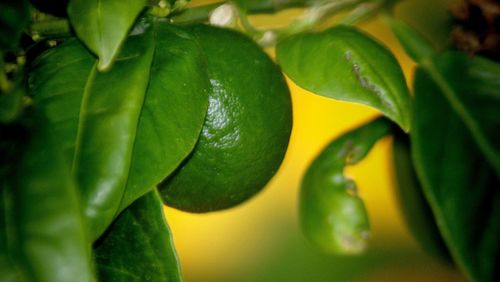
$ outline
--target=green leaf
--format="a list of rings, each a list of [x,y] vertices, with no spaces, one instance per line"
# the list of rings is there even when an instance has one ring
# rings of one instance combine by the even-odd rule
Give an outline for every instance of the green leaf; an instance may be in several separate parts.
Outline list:
[[[415,75],[415,96],[414,129],[411,136],[414,163],[426,197],[431,207],[440,231],[454,260],[471,281],[498,281],[500,275],[498,264],[500,257],[500,191],[499,177],[480,149],[461,118],[452,108],[431,76],[420,68]],[[484,94],[496,92],[484,92],[493,81],[498,80],[498,76],[489,76],[490,72],[484,63],[478,70],[475,64],[463,73],[472,75],[471,70],[480,71],[483,75],[473,74],[477,78],[482,77],[483,85],[477,84],[469,85],[478,87],[474,91],[466,91],[461,94],[473,103],[469,106],[483,106],[475,110],[493,113],[492,108],[499,109],[498,104],[492,105],[483,104]],[[454,88],[463,90],[464,82],[471,81],[471,77],[464,76],[452,81]],[[445,56],[447,64],[442,66],[441,71],[454,71],[446,66],[453,66],[458,61],[448,61],[452,57]],[[489,131],[499,130],[490,126]],[[493,102],[492,97],[488,101]],[[453,55],[455,59],[460,58]]]
[[[366,156],[377,141],[392,131],[392,122],[384,118],[379,118],[356,129],[346,133],[329,144],[314,161],[308,169],[302,182],[299,199],[299,211],[302,229],[309,241],[326,252],[348,254],[356,254],[362,252],[366,248],[369,235],[369,225],[367,212],[363,202],[357,194],[357,188],[354,181],[344,176],[343,171],[345,166],[356,164]]]
[[[426,38],[417,31],[402,21],[391,17],[384,18],[391,28],[394,34],[397,38],[407,54],[417,63],[421,63],[425,60],[430,58],[435,55],[435,51]]]
[[[124,208],[158,184],[179,166],[182,161],[194,148],[204,122],[208,107],[208,94],[211,88],[206,68],[205,56],[196,39],[182,29],[167,25],[155,27],[155,43],[156,47],[155,56],[151,68],[148,91],[139,122],[136,142],[132,159],[131,169],[125,194],[122,200],[120,209]]]
[[[498,177],[500,177],[500,85],[500,64],[480,57],[470,57],[462,53],[456,52],[447,52],[431,61],[427,61],[423,66],[440,88],[440,93],[442,93],[469,131],[487,160],[492,166]]]
[[[183,281],[170,230],[165,220],[163,212],[163,206],[157,192],[152,191],[137,200],[132,205],[125,209],[111,226],[109,231],[98,242],[95,250],[96,260],[99,276],[102,281]]]
[[[305,33],[290,37],[279,43],[277,47],[277,58],[285,72],[291,79],[301,87],[317,94],[335,99],[359,103],[370,106],[379,110],[398,124],[405,132],[410,130],[410,98],[402,71],[397,61],[391,52],[367,35],[350,27],[338,26],[319,33]]]
[[[2,162],[0,175],[1,181],[2,222],[0,256],[2,260],[0,269],[4,269],[7,260],[12,268],[10,274],[15,280],[24,278],[28,281],[94,281],[89,242],[86,236],[83,217],[80,208],[78,191],[58,145],[55,141],[49,125],[42,115],[33,115],[23,120],[23,124],[14,124],[7,126],[1,126],[0,133]]]
[[[151,189],[169,175],[192,150],[200,133],[208,105],[207,91],[209,84],[198,44],[180,29],[159,22],[151,27],[146,23],[142,34],[130,37],[119,56],[113,69],[105,73],[98,73],[95,68],[95,59],[75,40],[71,40],[41,56],[33,66],[30,81],[34,103],[43,107],[49,118],[69,162],[73,164],[73,172],[78,178],[81,187],[86,215],[89,220],[91,237],[94,241],[103,232],[120,210]]]
[[[89,49],[99,57],[98,70],[104,70],[109,69],[126,38],[129,30],[146,4],[146,0],[135,0],[124,2],[120,0],[70,0],[68,7],[68,15],[72,25],[77,35],[85,44]]]
[[[18,47],[19,42],[21,35],[23,31],[27,26],[30,20],[30,14],[28,2],[25,0],[2,0],[0,3],[0,51],[11,51]]]
[[[86,216],[90,218],[89,227],[100,234],[104,230],[115,215],[119,204],[118,200],[123,195],[131,160],[132,152],[136,136],[139,116],[143,107],[145,94],[148,86],[148,77],[154,50],[153,45],[148,43],[152,38],[152,33],[145,33],[144,38],[138,37],[131,37],[119,56],[113,71],[98,74],[94,65],[90,72],[84,89],[80,107],[72,110],[80,111],[73,162],[73,170],[81,186],[83,201],[88,204],[85,208]]]
[[[393,156],[395,176],[397,183],[395,193],[401,210],[407,226],[412,234],[425,251],[434,256],[441,259],[446,262],[450,262],[451,258],[443,239],[439,232],[437,225],[428,202],[426,201],[423,190],[417,177],[410,154],[411,146],[410,148],[409,136],[401,132],[396,132],[393,145]]]

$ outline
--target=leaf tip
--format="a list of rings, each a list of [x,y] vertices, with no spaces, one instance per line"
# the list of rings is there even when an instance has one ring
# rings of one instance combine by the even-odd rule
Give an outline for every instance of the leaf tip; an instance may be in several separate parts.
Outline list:
[[[98,63],[97,68],[100,72],[104,72],[109,70],[110,69],[112,64],[112,60],[108,59],[107,59],[100,57]]]
[[[399,125],[401,128],[405,133],[409,133],[411,130],[411,122],[407,120],[405,122],[399,123]]]

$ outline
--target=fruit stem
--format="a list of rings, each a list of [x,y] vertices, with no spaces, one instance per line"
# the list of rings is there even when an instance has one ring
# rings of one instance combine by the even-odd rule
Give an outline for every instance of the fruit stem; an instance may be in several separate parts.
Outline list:
[[[51,39],[58,38],[67,37],[71,34],[69,22],[64,19],[59,19],[55,20],[50,20],[35,22],[31,25],[29,34],[35,42],[41,41],[43,39]]]
[[[204,22],[208,20],[211,12],[215,9],[220,6],[228,3],[230,1],[221,1],[219,2],[197,6],[186,9],[176,15],[172,16],[172,22],[176,23],[199,22]],[[282,10],[289,8],[294,8],[306,7],[307,3],[301,3],[301,1],[293,0],[284,0],[280,1],[269,1],[264,3],[260,3],[257,1],[248,1],[247,7],[245,7],[246,13],[251,14],[258,14],[275,13]]]
[[[362,0],[336,0],[338,1],[328,2],[321,4],[314,5],[307,9],[304,15],[294,21],[287,27],[279,31],[278,32],[278,37],[282,38],[302,32],[306,31],[312,28],[325,20],[331,16],[343,10],[355,7],[362,3]]]
[[[372,16],[378,12],[380,11],[380,9],[384,7],[386,1],[382,0],[377,1],[361,3],[354,9],[353,9],[349,15],[342,19],[340,23],[346,25],[352,25],[358,22],[366,19]]]

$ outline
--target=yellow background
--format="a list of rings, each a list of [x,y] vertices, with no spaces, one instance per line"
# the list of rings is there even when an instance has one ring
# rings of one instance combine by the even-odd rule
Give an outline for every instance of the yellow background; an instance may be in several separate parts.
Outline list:
[[[375,111],[363,106],[324,98],[305,91],[289,81],[294,109],[294,126],[288,152],[280,170],[262,192],[244,204],[230,210],[202,215],[185,213],[167,208],[166,213],[172,231],[186,281],[388,281],[464,281],[458,272],[426,255],[412,238],[398,209],[394,188],[390,150],[392,141],[388,137],[377,144],[367,158],[354,168],[348,168],[346,173],[357,181],[360,192],[367,206],[372,226],[372,241],[367,254],[359,257],[344,257],[328,256],[320,253],[307,244],[298,227],[297,198],[300,181],[308,165],[326,144],[340,134],[365,122],[379,114]],[[393,51],[403,67],[406,76],[410,81],[414,66],[404,54],[389,30],[380,21],[372,20],[359,26],[382,41]],[[301,11],[293,10],[276,16],[259,16],[251,19],[260,26],[283,24]],[[206,3],[211,1],[192,1],[196,4]],[[423,1],[428,5],[433,1]],[[412,17],[407,17],[411,23]]]

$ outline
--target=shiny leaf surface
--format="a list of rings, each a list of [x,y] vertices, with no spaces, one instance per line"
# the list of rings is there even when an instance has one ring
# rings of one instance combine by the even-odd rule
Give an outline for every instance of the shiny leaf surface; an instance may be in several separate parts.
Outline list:
[[[277,57],[280,64],[287,75],[302,88],[326,97],[363,104],[375,108],[394,121],[405,131],[410,131],[410,98],[402,71],[397,61],[391,52],[367,35],[350,27],[338,26],[319,33],[305,33],[290,37],[279,43],[277,47]]]
[[[132,159],[131,169],[125,193],[121,205],[121,210],[127,206],[147,191],[159,183],[175,169],[179,166],[181,162],[193,149],[197,141],[203,125],[208,107],[208,93],[211,88],[206,70],[205,57],[197,42],[182,29],[166,26],[156,26],[155,31],[155,41],[156,49],[154,59],[152,63],[148,89],[139,122],[135,147]]]
[[[170,231],[164,217],[162,203],[156,191],[152,191],[137,200],[120,214],[109,230],[98,242],[95,250],[97,267],[100,280],[105,281],[182,281],[178,260],[175,251]]]
[[[421,69],[416,73],[415,86],[415,101],[414,130],[411,137],[415,167],[424,189],[425,196],[430,204],[440,231],[449,249],[454,260],[472,281],[497,281],[500,277],[498,262],[500,258],[500,181],[492,165],[488,162],[461,118],[451,107],[440,89],[426,72]],[[499,77],[486,75],[482,77],[483,84],[469,85],[475,87],[474,91],[463,91],[462,97],[471,102],[469,106],[478,111],[495,114],[491,111],[494,105],[482,104],[485,98],[491,103],[494,96],[482,96],[486,93],[498,93],[498,88],[492,89],[487,87]],[[471,77],[464,76],[452,81],[455,90],[465,90],[463,82],[470,81]],[[466,74],[475,69],[455,70],[444,67],[456,65],[460,60],[441,65],[443,73],[458,71]],[[488,74],[487,69],[483,68],[481,74]],[[489,89],[493,92],[482,92]]]
[[[199,48],[182,30],[162,24],[147,28],[141,34],[130,37],[119,56],[115,66],[107,73],[96,72],[96,61],[77,41],[71,40],[41,56],[34,65],[30,81],[35,104],[40,104],[46,111],[76,176],[80,182],[86,215],[89,221],[93,241],[103,232],[120,210],[127,206],[120,203],[120,198],[128,204],[151,189],[170,173],[190,152],[195,144],[202,126],[208,103],[205,88],[209,81],[204,74],[203,61],[198,60]],[[163,44],[163,40],[168,40],[169,44]]]
[[[41,75],[42,77],[33,77],[33,83],[43,83],[33,88],[35,103],[44,106],[50,118],[72,123],[70,128],[65,128],[64,137],[72,135],[72,139],[59,139],[67,145],[72,146],[70,162],[81,188],[85,214],[89,221],[89,228],[94,239],[103,232],[116,214],[119,203],[118,199],[122,197],[127,179],[138,120],[148,83],[148,72],[153,54],[153,49],[141,36],[130,39],[114,69],[105,73],[97,73],[95,61],[76,41],[70,42],[60,50],[54,48],[40,60],[34,75]],[[68,53],[69,59],[61,62],[67,51],[78,49],[78,53]],[[71,88],[83,86],[73,92],[67,91],[69,84]],[[60,110],[48,107],[63,106]],[[144,37],[151,37],[152,33],[146,33]],[[54,87],[57,82],[62,89]],[[75,60],[79,64],[70,64]],[[71,81],[64,81],[64,77]],[[78,95],[69,95],[74,92]]]
[[[68,15],[72,25],[79,38],[84,42],[87,47],[99,57],[98,70],[106,70],[110,68],[113,61],[119,52],[120,47],[124,42],[129,31],[139,14],[146,4],[146,0],[134,0],[125,2],[118,0],[70,0],[68,7]]]

